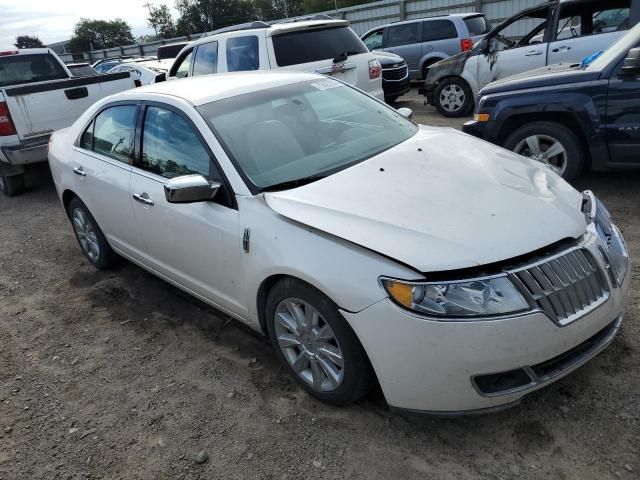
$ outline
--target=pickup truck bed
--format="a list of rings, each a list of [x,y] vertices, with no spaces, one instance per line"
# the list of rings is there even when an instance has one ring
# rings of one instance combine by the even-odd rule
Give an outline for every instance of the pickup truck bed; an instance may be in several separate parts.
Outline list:
[[[23,177],[25,166],[47,161],[47,146],[49,137],[52,132],[69,126],[95,102],[105,97],[135,87],[128,72],[71,78],[71,74],[54,53],[47,49],[34,49],[5,52],[0,52],[0,191],[10,196],[20,193],[24,187]],[[48,76],[51,80],[37,81]]]

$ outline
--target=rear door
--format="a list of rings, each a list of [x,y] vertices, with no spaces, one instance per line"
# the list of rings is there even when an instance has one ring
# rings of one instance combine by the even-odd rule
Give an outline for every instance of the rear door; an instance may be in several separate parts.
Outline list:
[[[631,0],[599,0],[567,3],[561,3],[554,25],[552,41],[549,45],[548,64],[553,64],[567,62],[579,62],[584,58],[596,52],[606,49],[630,28],[630,8]]]
[[[16,86],[8,86],[5,90],[6,102],[13,119],[18,135],[22,141],[50,134],[55,130],[61,129],[69,126],[94,103],[106,96],[120,92],[134,86],[128,74],[102,75],[73,79],[66,78],[66,73],[51,54],[37,54],[0,57],[0,86],[20,84]]]
[[[270,59],[272,68],[283,68],[295,70],[320,73],[333,76],[369,92],[369,67],[368,62],[374,58],[360,38],[346,25],[335,26],[330,24],[310,29],[279,32],[274,31],[270,37],[271,41],[270,55],[272,51],[274,57]],[[377,89],[381,88],[381,80],[377,79]]]
[[[420,68],[419,62],[422,56],[422,42],[421,38],[422,26],[422,22],[413,22],[409,23],[399,24],[389,26],[386,30],[383,50],[396,54],[402,57],[408,65],[410,74],[414,78],[419,76]]]

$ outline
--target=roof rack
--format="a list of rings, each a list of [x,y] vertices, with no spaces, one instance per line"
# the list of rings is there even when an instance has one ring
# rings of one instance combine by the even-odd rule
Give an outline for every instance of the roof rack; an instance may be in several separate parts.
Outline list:
[[[251,22],[225,27],[209,32],[205,33],[202,37],[208,36],[216,34],[237,31],[256,29],[269,28],[272,26],[266,22],[260,21]]]
[[[275,22],[275,24],[289,23],[293,23],[302,21],[317,20],[338,20],[338,19],[327,14],[316,14],[312,15],[298,17],[282,19],[282,20]]]

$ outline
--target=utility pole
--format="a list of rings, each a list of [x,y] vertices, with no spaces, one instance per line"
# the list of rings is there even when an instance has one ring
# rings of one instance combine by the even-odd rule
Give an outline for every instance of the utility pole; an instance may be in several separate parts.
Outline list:
[[[147,7],[149,11],[150,18],[154,18],[152,17],[153,13],[152,9],[152,5],[148,0],[146,3],[141,6],[146,7]],[[157,27],[154,19],[152,22],[151,22],[155,32],[155,36],[157,37],[158,36]]]

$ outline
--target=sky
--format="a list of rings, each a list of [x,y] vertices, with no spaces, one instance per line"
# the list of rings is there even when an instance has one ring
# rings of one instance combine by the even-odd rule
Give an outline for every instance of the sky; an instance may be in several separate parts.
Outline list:
[[[131,26],[134,37],[145,34],[152,34],[154,30],[146,26],[148,10],[144,5],[147,0],[0,0],[0,47],[7,47],[15,43],[15,37],[19,35],[36,35],[46,44],[71,39],[73,27],[81,17],[109,20],[119,17],[125,20]],[[149,3],[156,5],[165,4],[173,8],[173,0],[149,0]],[[172,11],[175,19],[176,12]]]

